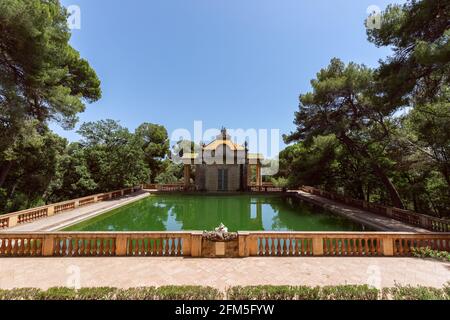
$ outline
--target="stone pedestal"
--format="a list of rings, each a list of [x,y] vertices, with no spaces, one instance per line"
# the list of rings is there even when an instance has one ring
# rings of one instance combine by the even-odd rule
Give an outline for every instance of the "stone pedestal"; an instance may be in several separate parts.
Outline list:
[[[202,244],[202,257],[209,258],[234,258],[239,257],[239,244],[238,239],[230,241],[223,242],[219,242],[203,239]]]

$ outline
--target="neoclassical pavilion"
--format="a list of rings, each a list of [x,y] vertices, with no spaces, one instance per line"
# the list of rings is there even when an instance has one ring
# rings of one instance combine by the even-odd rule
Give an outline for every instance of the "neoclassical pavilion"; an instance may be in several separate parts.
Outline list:
[[[261,162],[263,159],[262,155],[249,153],[247,143],[244,145],[240,145],[233,142],[227,133],[226,129],[222,129],[221,133],[211,143],[202,145],[201,150],[196,153],[185,153],[183,156],[185,188],[211,192],[222,192],[245,191],[251,186],[262,186]],[[191,185],[191,169],[195,167],[195,174],[194,185]]]

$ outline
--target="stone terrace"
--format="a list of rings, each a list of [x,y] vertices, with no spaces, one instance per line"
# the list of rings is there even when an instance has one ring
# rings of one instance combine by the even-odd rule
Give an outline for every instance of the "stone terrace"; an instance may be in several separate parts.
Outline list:
[[[23,287],[36,287],[44,289],[50,287],[72,285],[74,276],[80,271],[80,286],[85,287],[111,286],[124,288],[146,286],[181,285],[190,285],[213,286],[223,291],[226,287],[240,285],[303,285],[316,286],[350,284],[367,284],[384,287],[393,287],[396,283],[404,285],[420,285],[440,288],[450,280],[450,263],[410,258],[344,257],[317,258],[259,257],[240,259],[200,259],[171,257],[153,258],[127,258],[114,257],[108,258],[12,258],[0,259],[0,288],[7,289]]]

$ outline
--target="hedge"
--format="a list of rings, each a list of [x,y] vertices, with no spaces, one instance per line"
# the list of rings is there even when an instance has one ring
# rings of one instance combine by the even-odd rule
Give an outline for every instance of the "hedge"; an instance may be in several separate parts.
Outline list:
[[[122,289],[108,287],[88,288],[82,288],[78,290],[65,287],[55,287],[47,290],[43,290],[32,288],[24,288],[8,290],[0,290],[0,300],[218,300],[223,298],[223,294],[219,290],[210,287],[190,286],[166,286],[162,287],[149,287]]]
[[[382,299],[387,300],[450,300],[450,284],[441,289],[426,287],[397,286],[393,288],[387,288],[380,290],[364,285],[348,285],[317,287],[295,286],[263,286],[233,287],[227,290],[227,297],[231,300],[378,300]]]
[[[30,288],[24,288],[8,290],[0,290],[0,300],[220,300],[224,298],[231,300],[381,300],[450,300],[450,282],[442,289],[427,287],[398,286],[380,290],[363,285],[348,285],[319,287],[297,286],[250,286],[244,287],[238,286],[229,288],[225,295],[217,289],[209,287],[189,286],[140,287],[142,288],[121,289],[109,287],[89,288],[82,288],[78,290],[64,287],[56,287],[45,290]]]

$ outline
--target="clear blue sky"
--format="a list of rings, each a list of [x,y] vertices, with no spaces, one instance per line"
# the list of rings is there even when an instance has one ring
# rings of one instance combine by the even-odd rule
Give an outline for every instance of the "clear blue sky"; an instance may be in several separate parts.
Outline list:
[[[366,9],[373,4],[383,9],[387,4],[401,0],[157,0],[61,0],[64,5],[78,5],[81,9],[81,30],[74,30],[71,43],[91,64],[102,81],[103,99],[87,106],[87,111],[80,115],[80,123],[110,118],[133,130],[143,122],[163,124],[170,132],[177,128],[192,129],[194,120],[203,120],[205,128],[225,126],[231,128],[280,129],[283,134],[295,129],[292,123],[298,104],[298,95],[309,90],[311,78],[334,57],[375,67],[379,59],[389,54],[387,48],[377,48],[366,40],[364,21],[367,16]],[[73,141],[78,139],[77,134],[52,125],[53,130]]]

